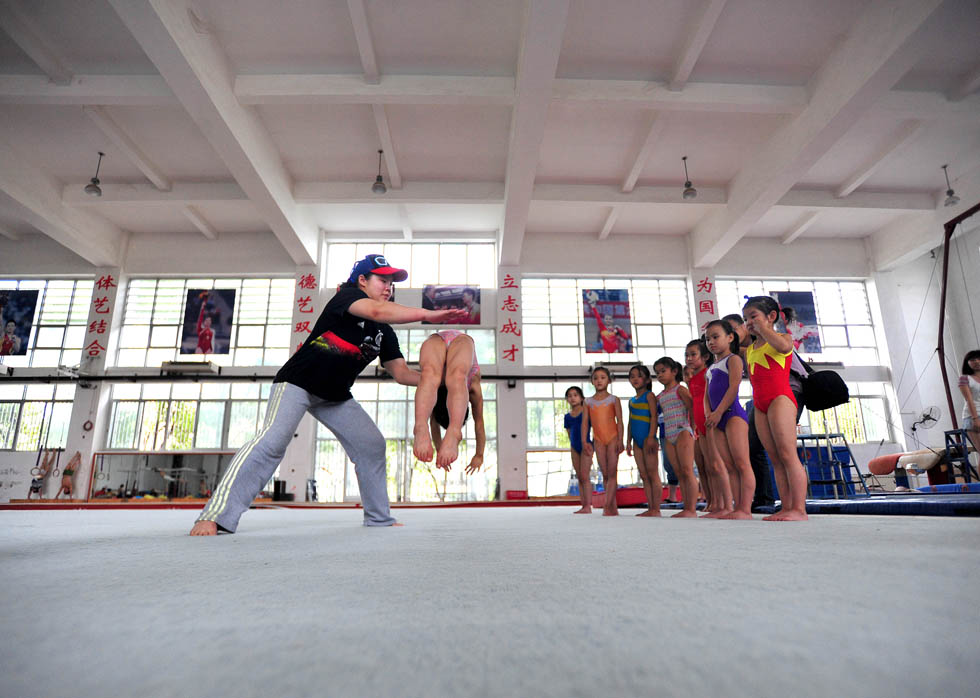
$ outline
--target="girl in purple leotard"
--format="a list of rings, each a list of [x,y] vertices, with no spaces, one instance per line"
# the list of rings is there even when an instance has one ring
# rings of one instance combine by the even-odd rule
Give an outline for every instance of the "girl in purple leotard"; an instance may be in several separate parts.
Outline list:
[[[720,518],[751,519],[751,504],[755,488],[755,480],[749,459],[748,424],[746,413],[738,401],[738,391],[741,380],[743,363],[738,353],[739,339],[729,323],[723,320],[714,320],[706,326],[706,344],[715,359],[706,377],[708,385],[705,395],[705,424],[707,435],[717,452],[725,463],[735,500],[735,511]]]

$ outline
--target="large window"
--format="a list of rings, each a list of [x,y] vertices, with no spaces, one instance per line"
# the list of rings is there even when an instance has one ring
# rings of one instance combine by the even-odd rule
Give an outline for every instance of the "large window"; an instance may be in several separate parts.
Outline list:
[[[870,366],[881,365],[867,292],[865,284],[859,281],[747,280],[734,280],[718,279],[716,286],[720,314],[741,313],[746,296],[767,295],[777,291],[807,291],[813,294],[822,353],[805,355],[808,360],[839,362],[852,366]]]
[[[403,284],[411,288],[420,288],[432,284],[462,284],[491,288],[496,288],[496,260],[495,245],[491,243],[335,243],[328,245],[326,277],[326,287],[331,288],[347,280],[354,262],[369,254],[381,253],[396,267],[405,269],[410,274]]]
[[[108,449],[159,451],[203,450],[237,448],[254,436],[264,419],[266,404],[271,388],[271,383],[254,383],[182,382],[175,383],[117,384],[112,387],[111,415],[107,445]]]
[[[464,470],[474,452],[475,438],[472,419],[468,419],[464,427],[464,439],[460,446],[458,459],[449,472],[437,468],[434,463],[421,463],[412,454],[414,423],[414,389],[391,382],[364,382],[356,382],[351,390],[353,395],[376,423],[387,441],[387,463],[389,497],[394,501],[485,501],[493,498],[497,473],[496,384],[481,382],[484,398],[484,419],[487,439],[482,470],[474,475],[466,475]],[[323,426],[317,425],[316,475],[319,501],[342,501],[356,499],[359,493],[353,466],[335,435]]]
[[[534,496],[547,496],[566,493],[568,482],[567,476],[563,480],[560,473],[572,473],[569,436],[564,427],[564,415],[569,411],[565,398],[565,391],[574,384],[581,388],[587,397],[595,393],[585,375],[580,381],[556,383],[533,381],[524,382],[528,436],[528,452],[527,459],[529,495]],[[618,460],[617,485],[639,484],[640,480],[635,460],[623,451]],[[621,399],[624,418],[624,440],[628,408],[626,401],[636,394],[624,377],[616,376],[609,391]],[[593,458],[593,469],[597,470],[597,461]]]
[[[0,290],[38,291],[37,304],[25,355],[3,356],[3,363],[10,366],[53,367],[61,365],[73,366],[79,364],[94,285],[93,280],[20,280],[0,279]]]
[[[158,366],[162,363],[180,358],[187,360],[208,360],[221,365],[249,366],[264,365],[281,365],[289,358],[289,350],[294,282],[293,278],[225,279],[196,279],[131,279],[127,287],[122,327],[116,361],[116,366]],[[213,289],[236,289],[229,354],[179,355],[187,289]]]
[[[666,354],[682,360],[685,345],[693,337],[687,283],[680,279],[594,279],[524,278],[522,282],[524,358],[526,366],[581,366],[610,361],[640,361],[649,365]],[[636,351],[629,354],[585,353],[582,291],[587,289],[628,289],[630,293],[631,319],[630,331]]]
[[[0,382],[0,450],[32,451],[41,448],[65,448],[73,401],[76,391],[76,385],[66,383],[55,385],[38,384],[20,385]]]

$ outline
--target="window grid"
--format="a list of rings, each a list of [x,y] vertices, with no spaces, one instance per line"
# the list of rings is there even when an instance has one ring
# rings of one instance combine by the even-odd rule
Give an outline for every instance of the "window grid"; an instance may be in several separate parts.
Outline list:
[[[578,366],[611,361],[622,362],[639,361],[649,365],[665,355],[683,357],[684,347],[693,335],[687,282],[682,279],[625,279],[609,278],[587,279],[523,278],[522,283],[524,363],[530,366]],[[583,313],[582,290],[597,289],[629,289],[631,314],[630,327],[634,349],[632,353],[587,353]]]
[[[722,316],[733,313],[741,315],[746,296],[765,295],[780,291],[810,291],[813,295],[822,353],[806,354],[800,352],[807,360],[839,362],[852,366],[874,366],[881,365],[865,282],[855,281],[764,280],[718,279],[716,285],[719,311]]]
[[[246,383],[209,383],[117,384],[113,386],[106,450],[174,451],[221,450],[238,448],[256,434],[265,416],[265,409],[272,383]]]
[[[17,367],[55,367],[61,365],[75,366],[80,363],[89,308],[95,283],[91,280],[59,279],[28,279],[24,280],[0,279],[0,290],[38,290],[38,298],[25,355],[4,356],[1,361],[6,365]]]
[[[65,383],[56,386],[39,384],[21,385],[0,385],[0,450],[32,451],[41,448],[65,448],[76,388],[74,384]]]
[[[333,243],[327,246],[326,286],[330,288],[347,281],[353,264],[367,255],[381,253],[396,267],[405,269],[409,275],[403,285],[409,288],[420,288],[432,284],[477,286],[486,289],[496,287],[496,258],[495,245],[491,243]]]
[[[354,397],[378,426],[387,442],[388,486],[390,498],[394,501],[483,501],[492,499],[496,482],[497,465],[496,400],[496,383],[482,382],[486,439],[483,469],[474,475],[465,475],[464,470],[473,454],[475,439],[472,419],[467,420],[457,462],[448,474],[433,464],[416,461],[413,454],[414,402],[415,387],[367,381],[355,383],[351,390]],[[343,501],[359,496],[353,467],[336,437],[330,430],[318,423],[316,435],[316,476],[319,501]]]
[[[127,288],[122,327],[116,355],[116,366],[159,366],[162,362],[175,360],[200,361],[207,360],[219,365],[232,366],[280,365],[288,360],[294,284],[293,278],[177,279],[131,279]],[[236,289],[236,294],[228,354],[179,354],[187,290],[198,289]]]

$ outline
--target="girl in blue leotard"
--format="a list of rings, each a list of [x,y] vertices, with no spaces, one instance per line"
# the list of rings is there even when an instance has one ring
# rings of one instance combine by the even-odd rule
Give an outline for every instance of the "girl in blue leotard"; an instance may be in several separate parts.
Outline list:
[[[566,390],[565,397],[570,409],[564,416],[564,426],[569,436],[571,451],[572,464],[579,482],[579,493],[582,506],[575,514],[591,514],[592,494],[592,486],[590,477],[591,469],[591,457],[583,453],[582,432],[582,422],[584,407],[584,393],[580,387],[574,386]],[[592,443],[590,434],[588,442]]]
[[[655,432],[651,434],[657,413],[657,400],[650,388],[652,384],[651,374],[646,366],[638,364],[632,367],[629,372],[629,382],[636,392],[636,396],[629,400],[629,425],[626,438],[626,455],[633,455],[644,487],[648,509],[637,516],[661,516],[660,509],[663,491],[659,475],[658,452],[658,444]]]

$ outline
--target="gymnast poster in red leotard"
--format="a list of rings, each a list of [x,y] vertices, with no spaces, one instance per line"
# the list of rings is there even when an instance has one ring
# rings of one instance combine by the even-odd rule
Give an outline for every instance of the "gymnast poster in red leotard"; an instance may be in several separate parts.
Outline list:
[[[778,332],[788,334],[793,338],[794,349],[799,352],[809,354],[822,352],[813,294],[808,291],[781,291],[770,294],[776,299],[780,306],[780,314],[773,328]]]
[[[35,311],[39,294],[38,290],[10,290],[2,289],[0,293],[0,357],[8,356],[25,355],[28,348]],[[4,360],[0,358],[0,364]]]
[[[236,289],[188,289],[185,308],[180,350],[180,354],[229,354]]]
[[[628,289],[593,289],[583,291],[583,310],[586,353],[634,353],[630,329],[631,323]]]

